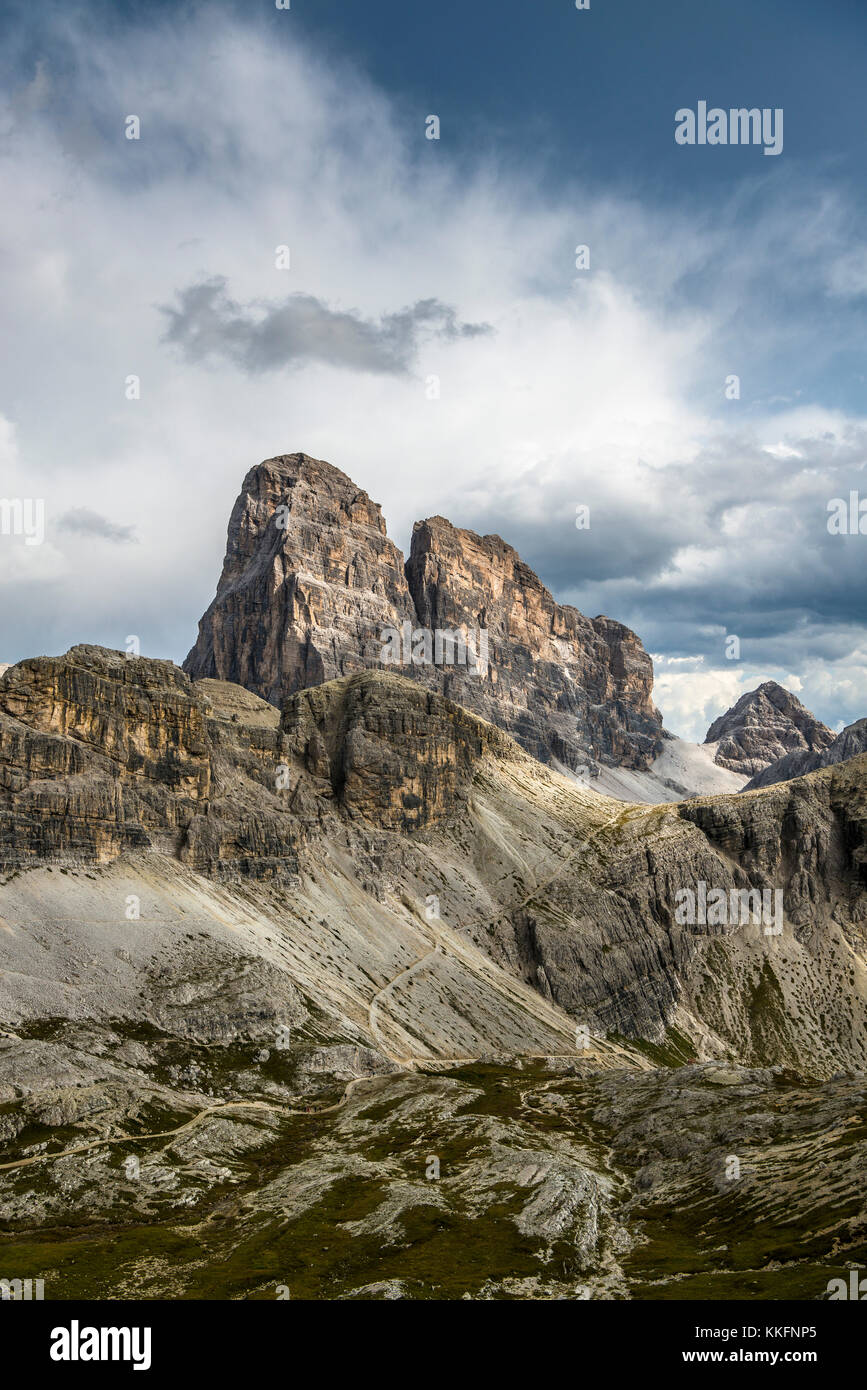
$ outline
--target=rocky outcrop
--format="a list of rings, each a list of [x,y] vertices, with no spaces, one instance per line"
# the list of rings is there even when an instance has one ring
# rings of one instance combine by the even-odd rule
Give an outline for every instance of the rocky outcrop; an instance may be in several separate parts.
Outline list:
[[[229,521],[226,555],[215,599],[200,622],[198,640],[183,665],[192,678],[213,677],[240,684],[278,706],[293,692],[379,663],[384,628],[415,619],[403,572],[403,555],[389,539],[379,506],[338,469],[302,453],[268,460],[248,472]]]
[[[297,693],[286,702],[281,719],[282,750],[302,766],[319,793],[336,797],[343,810],[389,830],[414,831],[467,808],[475,765],[486,751],[495,749],[507,759],[514,746],[494,727],[485,725],[461,707],[441,697],[421,691],[401,676],[370,672],[364,676]]]
[[[141,847],[148,842],[147,824],[157,824],[161,835],[172,835],[187,812],[210,793],[210,774],[202,708],[186,678],[170,663],[141,661],[95,647],[74,647],[65,657],[31,659],[9,669],[0,679],[0,866],[5,867],[56,857],[113,858],[125,848]]]
[[[755,775],[747,784],[746,791],[803,776],[822,767],[830,766],[867,752],[867,719],[862,719],[844,728],[828,747],[819,752],[802,749],[789,753]]]
[[[507,761],[519,751],[505,735],[444,698],[396,674],[369,672],[302,691],[288,699],[282,713],[241,686],[209,679],[193,682],[170,662],[133,658],[98,647],[78,646],[62,657],[23,661],[0,679],[0,873],[39,863],[107,863],[132,850],[157,849],[204,873],[259,878],[294,872],[300,846],[314,841],[336,814],[405,833],[426,827],[466,807],[477,760],[493,748]]]
[[[442,668],[441,683],[446,695],[504,728],[541,762],[556,760],[572,768],[587,756],[609,765],[646,769],[662,749],[661,718],[652,703],[653,665],[634,632],[604,616],[590,620],[573,607],[560,605],[513,548],[496,535],[482,536],[456,527],[440,516],[415,524],[406,572],[420,626],[435,630],[485,630],[488,635],[488,679],[483,680],[459,666]]]
[[[652,662],[631,630],[603,616],[590,621],[572,607],[560,606],[516,552],[497,536],[479,537],[438,517],[416,524],[408,564],[388,537],[379,507],[343,473],[324,462],[297,454],[268,460],[248,473],[230,519],[226,556],[215,599],[199,624],[199,637],[183,666],[194,680],[207,677],[240,683],[277,706],[298,691],[362,669],[379,669],[396,659],[402,673],[466,706],[505,729],[538,759],[577,768],[599,763],[646,770],[662,748],[661,718],[652,703]],[[455,634],[469,639],[469,664]]]
[[[0,870],[7,871],[41,862],[107,863],[127,851],[155,848],[208,871],[230,866],[267,877],[275,857],[281,864],[291,858],[295,837],[275,812],[281,805],[275,782],[278,714],[238,686],[225,711],[219,705],[219,682],[196,686],[171,662],[147,660],[92,646],[78,646],[61,658],[37,658],[19,663],[0,678]]]
[[[791,752],[820,753],[833,742],[834,734],[807,710],[795,696],[774,681],[769,681],[742,696],[733,707],[713,722],[706,735],[705,744],[717,744],[714,761],[719,765],[746,776],[753,776]]]

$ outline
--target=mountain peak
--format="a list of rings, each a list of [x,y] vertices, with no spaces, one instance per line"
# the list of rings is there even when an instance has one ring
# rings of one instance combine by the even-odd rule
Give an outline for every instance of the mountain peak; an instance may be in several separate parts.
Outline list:
[[[705,740],[706,744],[718,744],[714,760],[719,765],[752,778],[787,754],[798,751],[821,752],[833,742],[835,736],[792,693],[775,681],[769,680],[742,695],[734,705],[710,725]]]
[[[538,760],[574,768],[597,761],[645,770],[662,747],[661,718],[652,703],[653,664],[634,632],[606,619],[589,620],[573,608],[559,605],[538,577],[503,538],[460,529],[438,514],[415,524],[408,562],[388,536],[380,507],[341,470],[301,452],[268,459],[248,472],[230,518],[225,560],[215,599],[199,624],[199,637],[183,666],[192,679],[213,678],[239,683],[277,706],[298,691],[366,669],[382,669],[387,639],[404,675],[442,693],[504,729]],[[453,660],[457,631],[465,643],[464,660]],[[449,637],[448,656],[434,644],[437,632]],[[472,640],[474,661],[465,659]],[[421,629],[418,648],[411,639]]]

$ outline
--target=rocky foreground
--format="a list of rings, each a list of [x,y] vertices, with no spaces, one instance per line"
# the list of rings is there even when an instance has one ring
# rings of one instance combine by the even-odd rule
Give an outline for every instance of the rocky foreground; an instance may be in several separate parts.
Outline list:
[[[828,1281],[866,1256],[863,1188],[867,1051],[865,884],[867,758],[861,757],[759,791],[651,807],[608,801],[541,765],[501,731],[417,681],[367,670],[291,694],[281,710],[237,685],[189,678],[172,665],[81,646],[61,658],[28,660],[0,675],[0,1248],[5,1277],[44,1277],[47,1297],[315,1297],[824,1298]],[[685,920],[677,904],[701,883],[724,892],[783,893],[781,930],[760,920]]]

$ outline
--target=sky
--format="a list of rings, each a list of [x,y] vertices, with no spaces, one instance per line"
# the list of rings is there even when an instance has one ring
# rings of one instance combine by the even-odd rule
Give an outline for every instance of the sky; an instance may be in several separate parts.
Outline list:
[[[867,715],[866,535],[828,532],[832,499],[867,498],[867,187],[867,12],[861,0],[734,0],[718,7],[685,0],[594,0],[582,11],[570,0],[437,0],[292,0],[288,10],[271,3],[0,3],[0,499],[45,500],[44,541],[34,545],[10,523],[0,535],[0,663],[92,642],[120,648],[135,634],[145,655],[183,660],[217,584],[230,509],[247,469],[265,457],[302,450],[338,465],[382,505],[391,536],[406,551],[414,519],[434,514],[510,541],[563,602],[628,623],[655,657],[655,699],[671,732],[700,741],[712,719],[764,679],[780,680],[833,729]],[[676,112],[709,108],[781,111],[782,148],[676,142]]]

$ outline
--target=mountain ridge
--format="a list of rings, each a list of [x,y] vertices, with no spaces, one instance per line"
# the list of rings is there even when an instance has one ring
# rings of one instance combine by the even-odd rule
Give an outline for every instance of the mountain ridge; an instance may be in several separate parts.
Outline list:
[[[633,632],[608,618],[587,619],[574,608],[560,606],[513,548],[497,536],[480,537],[437,517],[416,524],[407,561],[387,535],[380,508],[338,468],[304,454],[279,455],[249,470],[230,516],[225,559],[215,598],[200,622],[198,638],[183,665],[189,676],[236,680],[277,705],[298,689],[383,664],[384,633],[410,624],[410,631],[484,630],[488,656],[480,676],[459,661],[409,663],[404,673],[503,726],[537,757],[576,769],[598,762],[646,769],[663,746],[661,719],[651,700],[652,662]]]
[[[795,750],[785,755],[754,775],[743,790],[751,790],[805,775],[810,772],[845,761],[867,751],[867,717],[854,722],[843,729],[830,744],[820,751],[804,749]]]
[[[190,679],[172,664],[81,645],[62,657],[29,659],[0,676],[0,1211],[9,1268],[44,1268],[53,1297],[272,1297],[278,1280],[302,1298],[567,1298],[821,1296],[831,1268],[863,1258],[863,1121],[867,1059],[867,755],[761,790],[650,808],[602,798],[538,761],[499,728],[424,685],[391,671],[362,671],[295,692],[280,711],[237,683]],[[677,902],[703,887],[739,904],[738,917],[684,919]],[[769,934],[762,925],[761,897],[780,891],[785,910]],[[731,1154],[743,1165],[739,1182],[728,1181]]]
[[[497,967],[595,1030],[658,1041],[674,1025],[712,1056],[740,1056],[753,1029],[738,1002],[757,961],[786,960],[780,987],[797,1022],[756,1046],[762,1062],[793,1060],[808,1071],[865,1051],[866,1036],[840,1014],[838,1042],[822,1036],[820,998],[862,940],[867,832],[867,757],[765,789],[652,807],[623,804],[589,792],[538,762],[504,732],[436,692],[394,673],[365,671],[295,693],[279,714],[247,691],[213,681],[194,683],[172,665],[81,646],[64,657],[23,662],[0,678],[0,753],[3,833],[0,866],[7,875],[45,865],[109,866],[131,855],[155,855],[218,884],[249,884],[251,893],[315,877],[327,860],[345,864],[322,900],[329,919],[340,913],[338,881],[348,873],[371,921],[382,911],[417,927],[433,897],[453,930]],[[678,924],[677,893],[700,880],[729,893],[782,891],[786,931],[779,941],[748,925],[736,932]],[[733,982],[724,1000],[701,994],[702,957],[721,950]],[[862,984],[845,990],[845,1006],[860,1017],[867,995]]]

